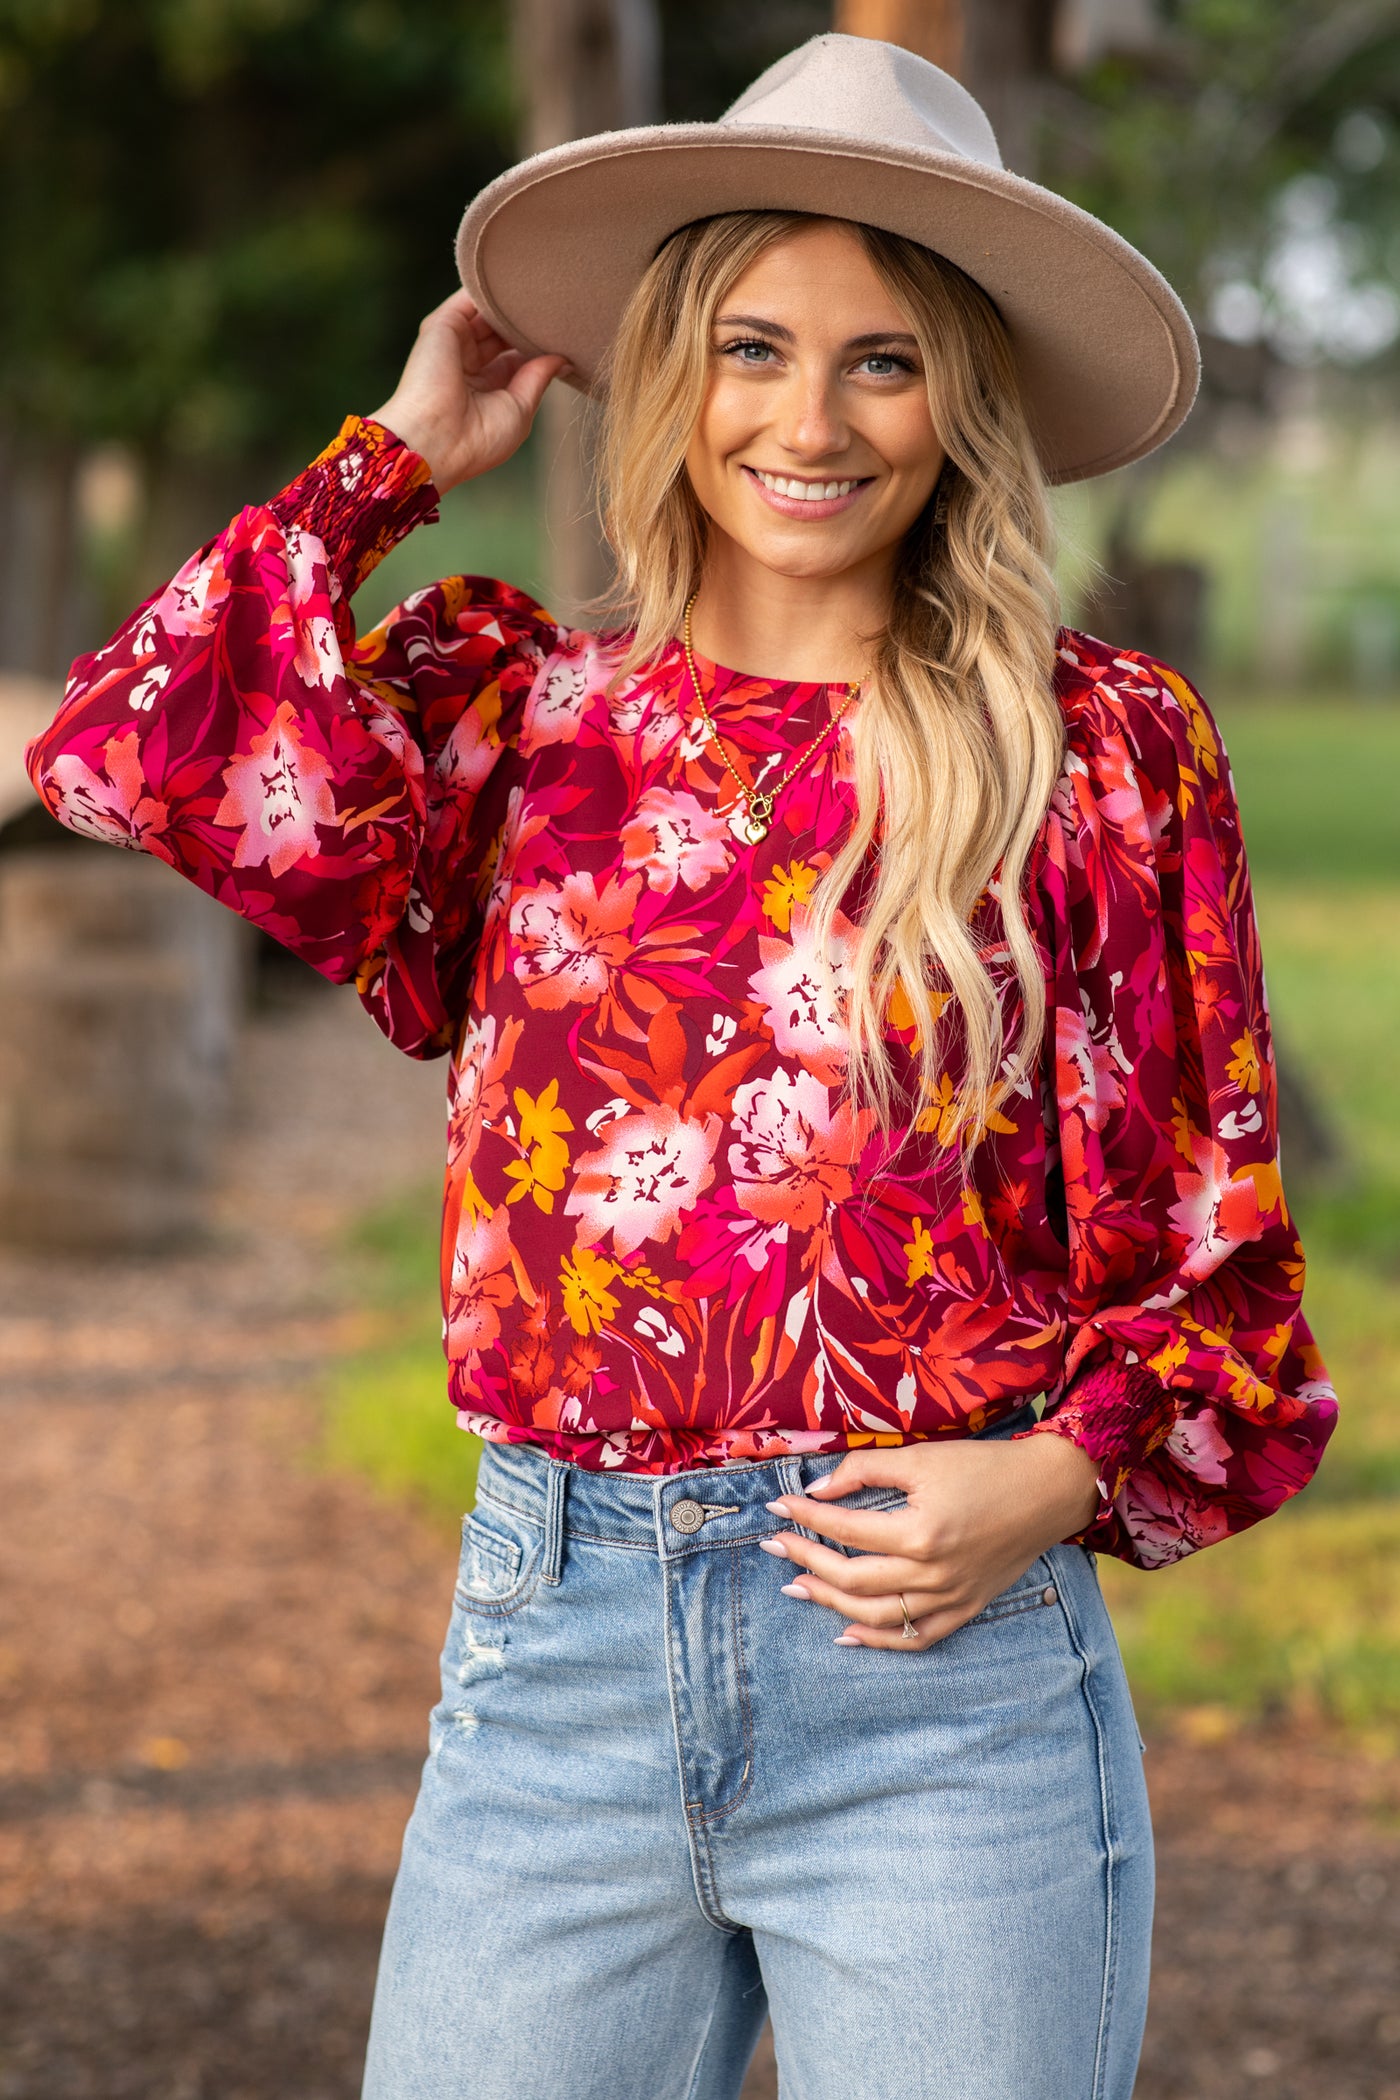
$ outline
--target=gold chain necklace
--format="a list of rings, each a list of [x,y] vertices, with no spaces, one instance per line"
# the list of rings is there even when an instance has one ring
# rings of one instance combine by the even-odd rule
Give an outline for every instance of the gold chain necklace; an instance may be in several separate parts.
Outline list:
[[[729,818],[731,831],[745,844],[757,844],[766,836],[771,824],[776,799],[836,727],[860,689],[847,683],[844,698],[835,713],[769,790],[754,790],[743,780],[729,758],[704,699],[693,652],[691,636],[692,613],[698,590],[686,603],[683,622],[683,649],[693,691],[717,754],[735,782],[743,799],[743,814],[737,803]]]

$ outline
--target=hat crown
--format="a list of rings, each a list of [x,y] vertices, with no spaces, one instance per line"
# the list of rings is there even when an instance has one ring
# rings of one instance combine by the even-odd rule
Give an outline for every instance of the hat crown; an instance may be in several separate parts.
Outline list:
[[[769,67],[718,119],[721,127],[786,127],[867,140],[881,147],[901,146],[954,155],[997,169],[1003,165],[995,134],[979,102],[951,75],[902,47],[871,38],[831,33],[816,36]]]

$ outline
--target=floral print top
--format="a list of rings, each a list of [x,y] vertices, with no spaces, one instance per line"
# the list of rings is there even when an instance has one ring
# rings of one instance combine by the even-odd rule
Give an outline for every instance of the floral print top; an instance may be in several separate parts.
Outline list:
[[[1149,1566],[1168,1562],[1265,1517],[1308,1481],[1331,1429],[1336,1405],[1299,1307],[1304,1262],[1279,1183],[1269,1027],[1235,799],[1217,730],[1195,692],[1167,667],[1066,630],[1057,673],[1068,751],[1029,877],[1030,920],[1043,954],[1049,1013],[1041,1081],[1006,1099],[967,1163],[947,1138],[957,1054],[897,1148],[845,1099],[842,1012],[816,967],[805,908],[854,808],[849,714],[779,798],[770,834],[746,845],[731,824],[737,790],[699,722],[680,647],[611,692],[618,639],[567,630],[508,584],[452,577],[420,592],[357,640],[349,600],[366,573],[437,501],[424,462],[379,425],[352,418],[322,456],[268,507],[248,509],[74,672],[60,714],[29,752],[32,778],[50,810],[79,832],[153,853],[360,996],[383,1031],[410,1056],[450,1058],[442,1281],[450,1394],[465,1427],[591,1467],[666,1472],[796,1451],[966,1435],[1044,1394],[1038,1429],[1072,1437],[1096,1460],[1103,1502],[1084,1542]],[[777,777],[831,715],[826,689],[746,676],[700,661],[707,700],[733,760],[754,783]],[[888,1038],[912,1075],[915,1018],[895,1003]],[[851,923],[837,921],[837,986]]]

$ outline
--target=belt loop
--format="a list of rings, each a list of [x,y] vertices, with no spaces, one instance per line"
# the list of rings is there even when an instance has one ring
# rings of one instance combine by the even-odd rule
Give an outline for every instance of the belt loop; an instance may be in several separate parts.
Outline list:
[[[558,1585],[561,1579],[564,1551],[564,1521],[568,1464],[550,1459],[544,1521],[543,1565],[541,1579],[545,1584]]]
[[[796,1454],[787,1454],[778,1460],[779,1476],[783,1483],[782,1492],[786,1494],[801,1494],[804,1490],[801,1457]]]

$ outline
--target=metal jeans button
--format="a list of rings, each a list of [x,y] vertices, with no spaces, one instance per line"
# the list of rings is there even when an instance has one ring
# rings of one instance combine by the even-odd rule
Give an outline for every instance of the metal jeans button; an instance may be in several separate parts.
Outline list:
[[[705,1520],[705,1513],[701,1504],[692,1498],[682,1498],[673,1505],[669,1513],[669,1520],[673,1528],[683,1535],[692,1535],[701,1528]]]

